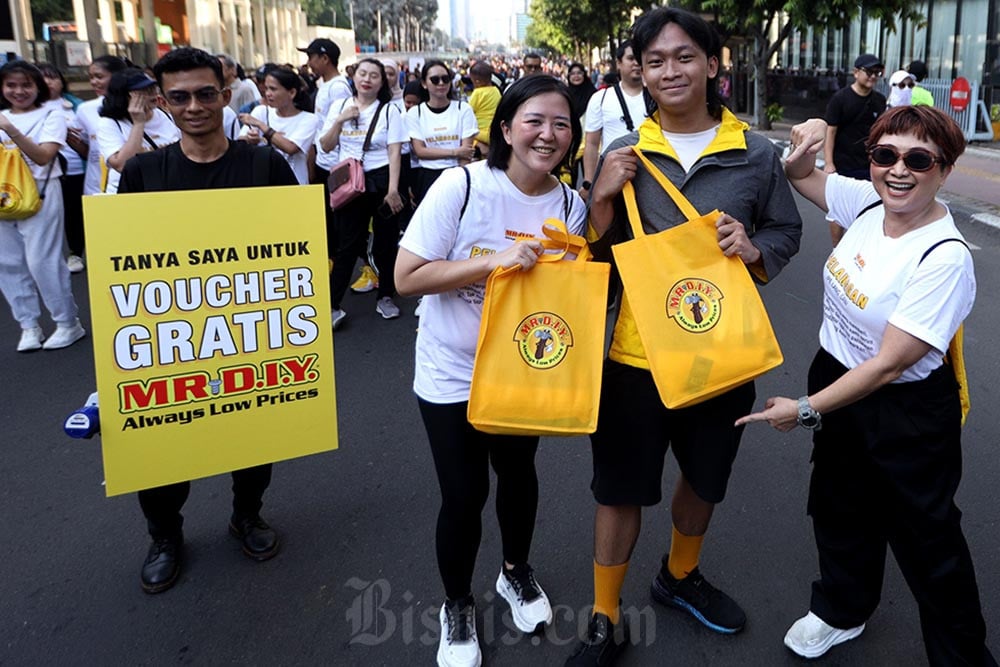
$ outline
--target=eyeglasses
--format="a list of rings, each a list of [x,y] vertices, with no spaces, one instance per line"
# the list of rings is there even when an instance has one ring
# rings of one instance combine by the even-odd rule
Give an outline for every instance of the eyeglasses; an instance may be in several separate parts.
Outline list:
[[[915,85],[912,80],[907,80],[902,82],[895,84],[899,89],[908,88],[913,88]]]
[[[450,77],[444,76],[433,75],[426,78],[431,84],[436,85],[443,85],[451,82]]]
[[[165,93],[164,97],[171,106],[179,107],[188,105],[193,97],[201,104],[210,105],[217,102],[222,91],[214,88],[207,87],[198,90],[193,93],[181,90],[172,90]]]
[[[868,150],[869,158],[872,164],[881,167],[893,167],[902,158],[907,169],[914,172],[925,172],[931,170],[936,163],[944,164],[944,160],[934,155],[931,151],[920,148],[914,148],[902,155],[895,147],[881,145],[877,145]]]
[[[884,69],[874,69],[863,67],[860,68],[860,70],[866,73],[869,77],[880,78],[884,75]]]

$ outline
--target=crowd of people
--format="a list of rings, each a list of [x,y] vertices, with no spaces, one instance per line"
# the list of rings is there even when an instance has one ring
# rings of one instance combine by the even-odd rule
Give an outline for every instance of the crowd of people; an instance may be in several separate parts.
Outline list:
[[[943,112],[916,104],[918,72],[894,73],[891,109],[872,88],[885,66],[868,53],[855,62],[856,84],[835,96],[826,120],[814,119],[793,128],[788,159],[728,110],[720,93],[721,44],[716,31],[697,14],[662,6],[641,14],[616,53],[616,80],[600,80],[580,62],[546,61],[537,55],[454,64],[431,59],[412,71],[398,61],[362,58],[342,72],[338,45],[321,37],[303,48],[305,68],[266,63],[249,79],[229,56],[186,47],[173,50],[147,71],[110,55],[95,59],[88,72],[95,99],[80,103],[56,68],[17,61],[0,67],[0,139],[23,158],[43,199],[39,211],[25,219],[0,221],[0,288],[22,330],[18,352],[67,347],[83,337],[69,275],[85,268],[80,200],[83,195],[323,183],[340,161],[353,157],[364,165],[365,193],[326,212],[333,330],[343,329],[345,292],[375,292],[375,311],[387,320],[400,317],[396,294],[422,296],[413,384],[443,498],[434,533],[443,590],[438,665],[481,665],[473,577],[493,468],[502,549],[496,587],[522,632],[533,632],[552,621],[552,606],[530,561],[540,481],[534,463],[539,437],[487,435],[473,428],[466,416],[486,279],[498,266],[530,271],[542,252],[542,221],[560,218],[572,234],[589,234],[595,259],[613,262],[612,247],[633,237],[622,194],[633,190],[642,229],[651,235],[685,223],[687,215],[659,184],[668,179],[698,211],[724,210],[715,222],[720,256],[737,258],[760,286],[774,279],[798,251],[802,224],[791,189],[818,205],[842,233],[822,271],[825,299],[819,350],[808,375],[808,393],[797,400],[774,396],[756,413],[753,381],[689,407],[669,409],[662,404],[626,293],[615,300],[615,327],[604,368],[598,429],[591,437],[595,510],[593,615],[567,666],[612,666],[631,642],[620,597],[645,508],[661,503],[665,455],[672,450],[680,470],[671,501],[671,542],[650,587],[653,601],[689,614],[710,630],[728,635],[743,630],[747,615],[735,598],[711,585],[699,566],[714,510],[723,501],[745,426],[762,420],[784,431],[798,426],[813,431],[814,467],[809,502],[821,568],[808,613],[792,625],[784,641],[795,654],[812,658],[860,635],[878,603],[887,546],[891,546],[918,603],[927,654],[932,665],[997,665],[988,648],[972,562],[953,499],[961,476],[961,408],[956,359],[945,356],[975,300],[972,257],[947,208],[935,198],[965,146],[960,130]],[[143,590],[158,594],[176,584],[183,560],[182,511],[189,481],[138,493],[152,540],[140,573]],[[271,465],[234,472],[231,531],[251,559],[266,560],[278,554],[281,539],[260,515]],[[57,328],[47,339],[42,331],[40,299]],[[815,169],[814,156],[826,146],[826,168]]]

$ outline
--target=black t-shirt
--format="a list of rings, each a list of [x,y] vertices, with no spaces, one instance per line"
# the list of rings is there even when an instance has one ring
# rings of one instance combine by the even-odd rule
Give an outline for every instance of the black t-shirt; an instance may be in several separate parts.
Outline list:
[[[839,173],[868,168],[868,163],[865,146],[870,130],[876,119],[886,110],[886,97],[875,90],[866,96],[859,95],[849,86],[835,93],[828,104],[825,119],[828,124],[837,128],[833,151],[834,161]]]
[[[152,152],[139,154],[128,160],[123,168],[118,193],[233,188],[260,186],[298,185],[298,181],[288,163],[272,148],[265,146],[253,146],[243,141],[230,141],[228,151],[219,159],[209,163],[194,162],[185,156],[178,142]],[[143,166],[160,174],[162,183],[151,185],[144,183]],[[265,177],[254,179],[255,165],[266,159],[268,167]],[[266,155],[253,156],[256,151],[264,151]]]

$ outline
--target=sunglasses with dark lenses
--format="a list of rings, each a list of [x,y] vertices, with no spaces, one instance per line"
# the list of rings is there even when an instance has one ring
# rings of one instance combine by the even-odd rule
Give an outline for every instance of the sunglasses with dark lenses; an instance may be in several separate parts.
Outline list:
[[[451,79],[446,76],[441,76],[434,75],[426,77],[431,84],[436,85],[442,85],[450,83]]]
[[[899,89],[908,88],[913,88],[915,84],[912,80],[907,80],[902,82],[895,84]]]
[[[214,88],[206,87],[193,92],[173,90],[164,94],[164,96],[170,106],[184,106],[188,105],[193,97],[201,104],[209,105],[217,102],[222,91]]]
[[[894,147],[878,145],[869,150],[869,157],[872,164],[881,167],[891,167],[897,164],[901,157],[907,169],[914,172],[925,172],[930,170],[938,163],[945,163],[942,159],[936,156],[930,151],[920,148],[912,149],[901,155]]]
[[[884,76],[884,69],[874,69],[862,67],[861,70],[866,73],[869,77],[873,77],[878,78]]]

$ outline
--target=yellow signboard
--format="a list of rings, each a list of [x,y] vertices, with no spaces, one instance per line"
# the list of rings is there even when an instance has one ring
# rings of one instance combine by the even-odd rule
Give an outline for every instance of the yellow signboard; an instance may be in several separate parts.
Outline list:
[[[337,448],[337,426],[327,258],[322,185],[114,195],[84,198],[90,298],[107,495],[115,495]]]

